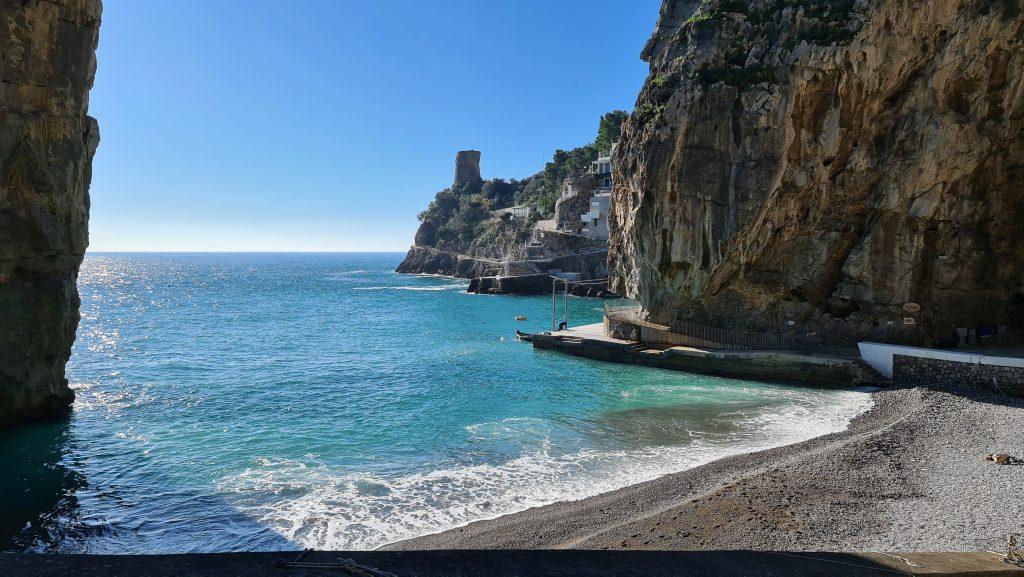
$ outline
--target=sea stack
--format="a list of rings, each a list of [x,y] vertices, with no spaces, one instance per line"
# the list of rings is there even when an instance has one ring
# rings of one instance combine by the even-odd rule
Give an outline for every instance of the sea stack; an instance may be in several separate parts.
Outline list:
[[[464,150],[457,153],[456,160],[455,173],[453,186],[458,186],[481,181],[480,162],[481,151],[473,150]]]
[[[4,79],[0,99],[4,118],[0,127],[0,368],[0,427],[66,412],[75,397],[64,375],[79,319],[77,276],[88,242],[89,187],[92,159],[100,138],[96,120],[88,116],[88,94],[94,79],[101,4],[98,0],[64,0],[59,2],[32,0],[0,3],[0,22],[4,33],[0,38],[0,78]]]

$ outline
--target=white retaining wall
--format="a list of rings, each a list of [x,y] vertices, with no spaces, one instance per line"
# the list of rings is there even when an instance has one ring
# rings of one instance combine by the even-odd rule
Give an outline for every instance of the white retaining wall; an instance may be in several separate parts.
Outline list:
[[[924,358],[931,358],[964,363],[994,365],[999,366],[1024,367],[1024,358],[1005,357],[981,355],[976,353],[969,353],[869,342],[862,342],[858,345],[862,359],[888,379],[893,379],[893,355],[896,354]]]

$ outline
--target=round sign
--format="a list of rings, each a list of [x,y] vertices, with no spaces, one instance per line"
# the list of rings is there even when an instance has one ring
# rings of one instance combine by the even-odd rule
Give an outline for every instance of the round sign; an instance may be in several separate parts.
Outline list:
[[[921,307],[918,303],[908,302],[903,305],[903,310],[909,313],[915,313],[920,311]]]

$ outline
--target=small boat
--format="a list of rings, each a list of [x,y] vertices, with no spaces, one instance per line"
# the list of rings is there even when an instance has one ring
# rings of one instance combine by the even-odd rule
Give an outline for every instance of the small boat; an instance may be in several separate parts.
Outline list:
[[[527,320],[527,316],[523,315],[519,315],[515,316],[515,318],[516,321],[525,321]]]
[[[520,331],[517,329],[515,332],[516,338],[521,342],[532,342],[533,334]]]

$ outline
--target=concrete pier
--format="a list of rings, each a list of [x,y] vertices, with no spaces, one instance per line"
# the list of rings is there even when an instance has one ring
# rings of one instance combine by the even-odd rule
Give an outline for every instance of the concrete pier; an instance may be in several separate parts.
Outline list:
[[[735,378],[824,386],[881,386],[889,383],[861,360],[856,350],[828,352],[771,351],[719,351],[680,346],[654,345],[614,338],[605,334],[603,324],[593,324],[533,336],[533,347],[539,349],[547,349],[599,360],[640,365]]]

